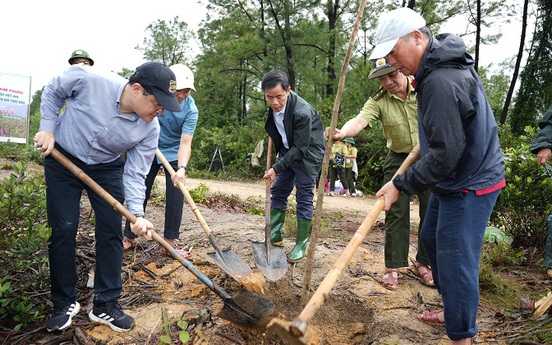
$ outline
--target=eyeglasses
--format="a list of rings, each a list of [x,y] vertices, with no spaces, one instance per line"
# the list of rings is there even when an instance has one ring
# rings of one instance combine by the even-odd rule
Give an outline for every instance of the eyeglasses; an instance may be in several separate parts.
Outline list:
[[[164,110],[164,107],[161,106],[156,99],[155,96],[148,92],[144,89],[143,90],[143,95],[146,96],[153,96],[148,99],[151,101],[155,108],[155,112],[156,111]]]
[[[150,99],[154,106],[156,111],[163,110],[165,109],[159,104],[155,98],[156,97],[153,97],[151,98]]]

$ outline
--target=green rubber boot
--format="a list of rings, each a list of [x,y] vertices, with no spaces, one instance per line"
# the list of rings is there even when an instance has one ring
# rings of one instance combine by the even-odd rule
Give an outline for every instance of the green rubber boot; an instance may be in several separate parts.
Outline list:
[[[292,263],[297,262],[304,258],[306,251],[306,246],[308,241],[309,241],[312,224],[312,220],[301,218],[297,218],[297,229],[296,242],[294,247],[288,256],[288,261]]]
[[[284,224],[285,218],[285,211],[282,211],[272,208],[271,207],[270,212],[271,239],[270,240],[272,245],[279,246],[283,246],[282,229]]]

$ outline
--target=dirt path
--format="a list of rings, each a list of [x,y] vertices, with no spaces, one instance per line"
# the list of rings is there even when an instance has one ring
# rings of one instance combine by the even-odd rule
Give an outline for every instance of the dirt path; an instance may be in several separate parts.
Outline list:
[[[264,181],[250,182],[222,181],[214,180],[203,180],[188,178],[187,185],[189,189],[195,188],[202,184],[206,185],[212,192],[217,192],[229,194],[235,194],[244,200],[250,197],[255,198],[259,198],[264,201],[265,195],[265,185]],[[324,204],[324,210],[345,212],[362,216],[366,216],[373,206],[376,200],[374,196],[366,195],[351,198],[340,195],[334,196],[324,196],[323,200]],[[418,205],[414,202],[411,206],[411,221],[416,223],[419,221],[418,212]],[[158,177],[158,182],[160,186],[164,186],[164,179]],[[379,217],[380,221],[384,219],[384,212]],[[315,201],[317,196],[315,193]]]

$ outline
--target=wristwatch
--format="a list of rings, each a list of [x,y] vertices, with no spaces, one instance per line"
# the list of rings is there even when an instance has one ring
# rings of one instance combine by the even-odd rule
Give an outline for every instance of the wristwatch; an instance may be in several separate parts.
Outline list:
[[[177,168],[179,169],[184,169],[186,172],[187,168],[185,165],[182,165]]]

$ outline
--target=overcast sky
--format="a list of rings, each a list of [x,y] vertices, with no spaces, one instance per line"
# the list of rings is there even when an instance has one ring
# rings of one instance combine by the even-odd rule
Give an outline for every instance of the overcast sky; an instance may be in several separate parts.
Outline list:
[[[206,10],[194,0],[158,0],[148,1],[110,0],[85,1],[53,0],[48,1],[32,0],[12,0],[4,2],[0,15],[0,27],[2,31],[2,48],[0,52],[0,73],[14,73],[31,76],[31,96],[40,89],[55,75],[69,66],[67,61],[74,49],[85,49],[94,60],[97,67],[118,72],[124,67],[134,69],[144,62],[141,52],[133,48],[137,45],[141,45],[147,34],[145,30],[147,26],[159,19],[169,21],[178,16],[180,21],[188,23],[190,29],[195,30],[206,15]],[[518,23],[501,28],[506,37],[498,46],[483,47],[481,64],[485,65],[492,62],[500,62],[506,58],[516,54],[520,29]],[[448,26],[447,31],[454,32],[456,28]],[[459,22],[458,32],[465,25]]]
[[[69,66],[67,59],[76,48],[86,50],[95,62],[94,66],[118,72],[124,67],[134,69],[145,61],[142,57],[142,53],[134,48],[138,45],[142,45],[143,39],[147,36],[146,27],[159,19],[169,21],[177,16],[180,21],[186,22],[191,29],[196,28],[207,12],[202,6],[198,6],[196,0],[156,0],[148,1],[110,0],[85,1],[51,0],[47,1],[35,0],[11,0],[3,2],[0,12],[0,26],[2,33],[2,47],[0,51],[0,72],[31,75],[31,96],[40,89],[56,74]]]

